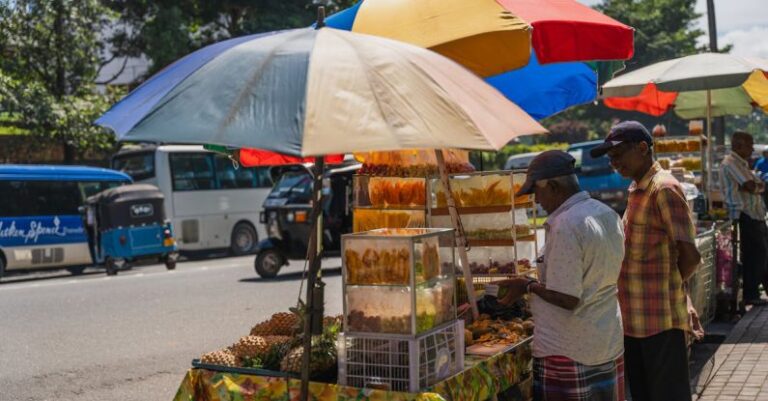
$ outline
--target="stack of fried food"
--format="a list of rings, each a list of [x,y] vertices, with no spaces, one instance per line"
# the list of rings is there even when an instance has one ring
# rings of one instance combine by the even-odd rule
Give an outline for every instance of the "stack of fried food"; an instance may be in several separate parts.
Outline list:
[[[466,346],[480,344],[487,346],[501,345],[510,345],[518,343],[533,334],[534,327],[534,323],[532,319],[525,320],[518,318],[507,321],[498,319],[494,320],[488,315],[482,313],[479,318],[465,328],[465,342]]]

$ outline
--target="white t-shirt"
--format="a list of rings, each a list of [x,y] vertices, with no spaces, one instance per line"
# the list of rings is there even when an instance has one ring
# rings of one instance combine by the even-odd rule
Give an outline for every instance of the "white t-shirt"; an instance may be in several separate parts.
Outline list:
[[[543,262],[538,265],[539,279],[548,289],[579,298],[580,302],[574,310],[570,311],[546,302],[535,294],[531,295],[531,307],[535,325],[533,351],[534,357],[564,356],[584,365],[599,365],[615,359],[623,352],[623,333],[617,293],[617,284],[624,252],[624,237],[620,218],[614,211],[604,204],[589,197],[588,192],[580,192],[571,197],[549,216],[545,225],[546,239],[544,249]]]

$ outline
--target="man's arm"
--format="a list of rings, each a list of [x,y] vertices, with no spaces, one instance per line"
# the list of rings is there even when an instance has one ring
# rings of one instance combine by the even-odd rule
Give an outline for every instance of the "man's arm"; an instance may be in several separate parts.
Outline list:
[[[695,230],[691,217],[691,213],[686,200],[683,194],[671,188],[662,188],[658,194],[657,199],[657,205],[659,209],[661,218],[668,236],[674,241],[677,247],[678,253],[677,267],[683,281],[687,280],[695,271],[701,260],[701,258],[695,243]]]
[[[538,282],[531,282],[526,278],[519,277],[505,280],[494,283],[508,289],[507,295],[502,299],[498,301],[502,304],[510,305],[522,297],[527,292],[526,287],[530,288],[530,292],[537,295],[547,302],[559,307],[569,310],[573,310],[578,306],[580,299],[576,297],[551,290],[546,289],[545,285]]]
[[[701,257],[699,252],[694,243],[681,241],[677,241],[678,257],[678,269],[684,282],[687,281],[695,272],[701,261]]]
[[[547,302],[549,303],[568,310],[575,310],[581,300],[576,297],[547,289],[546,286],[537,282],[530,285],[530,292],[537,295]]]

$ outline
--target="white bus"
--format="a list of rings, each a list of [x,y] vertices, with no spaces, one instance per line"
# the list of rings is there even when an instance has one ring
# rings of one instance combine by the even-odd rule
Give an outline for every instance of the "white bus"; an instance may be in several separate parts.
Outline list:
[[[265,229],[259,221],[259,214],[272,185],[268,167],[248,168],[235,168],[231,160],[222,155],[204,150],[202,146],[176,145],[162,145],[123,149],[112,158],[112,167],[129,175],[138,183],[148,183],[157,186],[164,193],[166,214],[172,222],[180,251],[187,252],[229,248],[234,255],[242,255],[254,252],[259,240],[266,238]]]

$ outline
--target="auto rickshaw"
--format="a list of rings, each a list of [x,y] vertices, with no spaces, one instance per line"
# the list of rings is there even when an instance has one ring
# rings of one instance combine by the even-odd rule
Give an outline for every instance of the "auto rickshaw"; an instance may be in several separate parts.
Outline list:
[[[312,163],[300,165],[276,166],[270,170],[275,185],[265,201],[260,217],[261,222],[266,225],[268,238],[258,242],[254,268],[261,278],[274,278],[288,261],[305,259],[312,228],[311,215],[311,203],[313,180]],[[341,235],[352,232],[352,210],[351,212],[353,176],[361,166],[358,162],[338,165],[333,165],[324,173],[323,188],[323,257],[339,256],[341,249]]]
[[[144,184],[132,184],[109,189],[87,198],[84,210],[89,242],[93,259],[96,264],[105,266],[108,275],[116,275],[118,270],[137,260],[154,259],[163,262],[168,270],[174,270],[178,256],[171,223],[166,219],[163,201],[165,196],[155,186]]]

